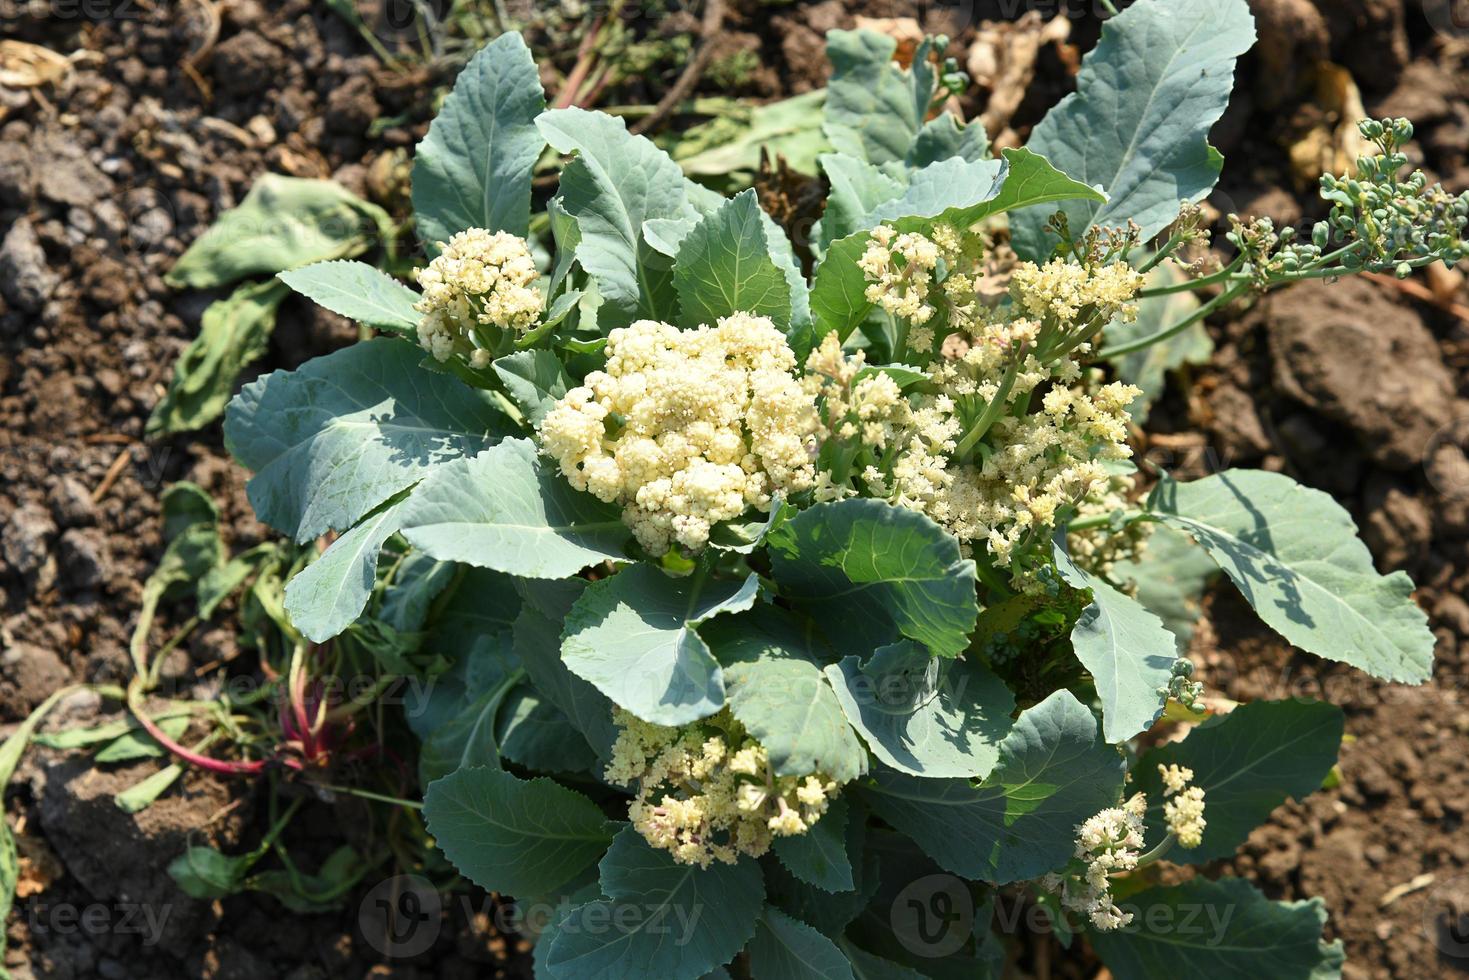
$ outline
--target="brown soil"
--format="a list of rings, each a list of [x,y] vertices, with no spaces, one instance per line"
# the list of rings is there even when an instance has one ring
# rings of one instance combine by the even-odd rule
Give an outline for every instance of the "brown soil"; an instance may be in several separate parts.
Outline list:
[[[215,428],[162,443],[143,442],[142,425],[211,296],[168,290],[160,276],[184,248],[265,171],[335,178],[401,212],[402,202],[368,177],[381,157],[412,146],[429,111],[432,72],[387,70],[359,36],[317,3],[114,4],[117,15],[66,18],[35,13],[43,5],[3,4],[5,36],[79,53],[65,82],[29,93],[0,89],[0,555],[0,722],[15,722],[62,682],[123,682],[141,585],[159,555],[158,499],[164,485],[195,480],[220,499],[228,542],[238,550],[262,538]],[[1388,284],[1297,287],[1214,326],[1219,355],[1153,412],[1147,451],[1188,476],[1228,465],[1279,469],[1335,494],[1356,516],[1381,568],[1412,572],[1441,641],[1435,681],[1419,689],[1396,688],[1291,651],[1263,629],[1228,586],[1211,595],[1193,653],[1211,690],[1236,699],[1323,694],[1349,712],[1340,786],[1279,810],[1231,865],[1278,899],[1324,895],[1354,977],[1437,977],[1469,963],[1438,922],[1446,908],[1469,909],[1469,838],[1463,831],[1469,716],[1458,695],[1469,657],[1469,465],[1461,448],[1469,436],[1469,324]],[[33,752],[6,801],[26,853],[27,888],[8,930],[7,966],[19,976],[127,978],[524,975],[524,945],[497,933],[480,895],[449,904],[437,943],[410,962],[383,963],[358,930],[356,900],[338,915],[298,916],[254,894],[209,904],[183,897],[162,869],[191,841],[240,850],[259,837],[266,820],[262,790],[193,774],[137,819],[112,807],[111,798],[155,764],[96,771],[85,759]],[[1425,167],[1457,189],[1469,183],[1468,44],[1430,31],[1419,4],[1390,0],[1254,0],[1265,43],[1243,63],[1237,96],[1214,136],[1231,162],[1213,202],[1220,211],[1270,213],[1280,224],[1315,220],[1320,207],[1291,174],[1286,147],[1319,119],[1308,66],[1328,56],[1355,76],[1369,112],[1414,117]],[[822,32],[862,15],[913,16],[912,4],[829,1],[786,6],[733,3],[719,52],[758,51],[761,66],[739,82],[738,94],[772,98],[823,84]],[[291,300],[264,368],[290,366],[353,339],[348,323]],[[1023,134],[1070,85],[1064,54],[1048,50],[1011,123]],[[996,1],[953,7],[924,3],[924,28],[952,34],[960,62],[975,23],[1017,6]],[[361,814],[317,801],[293,830],[306,853],[327,849]],[[194,634],[174,675],[186,689],[194,666],[235,657],[235,638],[221,625]],[[136,906],[170,910],[157,942],[120,922]],[[632,80],[614,101],[654,101],[672,76]],[[75,697],[51,724],[74,725],[98,713],[96,700]],[[101,907],[100,928],[78,927],[57,910]],[[1085,49],[1096,40],[1095,20],[1076,21],[1071,40]],[[697,24],[685,17],[639,27],[666,36]],[[1435,280],[1446,298],[1469,303],[1463,287]],[[369,139],[372,119],[403,118]],[[1383,895],[1408,883],[1418,886],[1383,906]],[[219,10],[216,42],[202,11]],[[575,52],[553,52],[564,71]]]

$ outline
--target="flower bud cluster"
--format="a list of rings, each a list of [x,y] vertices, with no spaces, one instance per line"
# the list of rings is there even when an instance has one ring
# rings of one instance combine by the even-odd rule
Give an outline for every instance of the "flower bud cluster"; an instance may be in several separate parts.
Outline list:
[[[820,819],[841,787],[823,774],[775,775],[765,750],[726,709],[708,719],[675,729],[645,722],[618,707],[613,717],[620,729],[605,776],[610,782],[632,788],[637,795],[628,808],[633,827],[654,847],[669,851],[677,862],[707,868],[713,861],[734,864],[741,854],[757,857],[767,852],[774,837],[803,834]]]
[[[1199,846],[1207,823],[1203,816],[1205,808],[1203,787],[1189,785],[1194,778],[1194,772],[1186,767],[1171,764],[1159,766],[1160,776],[1163,782],[1167,799],[1164,804],[1164,818],[1170,832],[1182,847],[1191,849]]]
[[[419,343],[438,361],[446,361],[458,353],[474,367],[483,369],[505,344],[505,336],[526,331],[538,321],[543,303],[537,286],[538,274],[526,240],[503,232],[491,233],[483,229],[470,229],[455,234],[417,278],[423,294],[415,309],[424,315],[418,326]]]
[[[1122,806],[1102,810],[1076,827],[1075,859],[1080,862],[1081,871],[1046,875],[1040,881],[1041,887],[1060,896],[1062,907],[1086,916],[1095,929],[1109,931],[1128,925],[1134,916],[1117,908],[1111,890],[1110,875],[1133,870],[1137,867],[1144,843],[1143,819],[1146,811],[1146,797],[1137,793]]]

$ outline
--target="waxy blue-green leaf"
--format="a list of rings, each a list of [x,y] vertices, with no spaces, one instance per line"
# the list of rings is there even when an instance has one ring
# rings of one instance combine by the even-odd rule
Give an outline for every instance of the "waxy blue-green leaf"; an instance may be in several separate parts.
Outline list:
[[[1112,358],[1119,379],[1138,387],[1142,392],[1128,407],[1129,415],[1140,425],[1146,421],[1150,407],[1165,393],[1168,374],[1186,365],[1206,363],[1214,350],[1214,345],[1202,319],[1183,332],[1139,350]],[[1194,292],[1185,290],[1139,299],[1137,318],[1131,322],[1115,320],[1104,329],[1105,346],[1119,345],[1156,334],[1191,315],[1201,304]],[[1146,280],[1146,287],[1163,287],[1176,285],[1185,281],[1186,275],[1175,263],[1165,262],[1151,271]]]
[[[989,139],[982,123],[978,119],[962,125],[951,112],[941,111],[937,116],[925,123],[910,148],[905,162],[909,167],[920,168],[940,160],[956,157],[971,161],[980,160],[989,156]]]
[[[831,655],[799,620],[774,607],[763,606],[743,614],[716,619],[701,631],[721,665],[731,712],[765,748],[772,767],[778,775],[800,775],[820,771],[845,784],[866,771],[866,753],[843,714],[836,697],[820,669]]]
[[[412,177],[412,196],[420,239],[431,244],[446,242],[453,234],[471,228],[481,228],[526,237],[529,226],[532,171],[545,143],[534,122],[546,107],[536,62],[518,32],[506,32],[487,44],[461,71],[426,136],[416,149]]]
[[[768,541],[774,573],[782,595],[813,616],[841,651],[863,654],[904,637],[918,641],[940,656],[956,657],[964,650],[978,614],[974,561],[961,558],[958,541],[923,514],[870,499],[853,499],[809,507],[770,534]]]
[[[497,359],[491,365],[512,399],[531,425],[538,426],[557,401],[573,384],[560,360],[553,351],[541,349],[516,352]]]
[[[749,860],[732,865],[715,862],[706,870],[674,862],[668,852],[654,849],[630,826],[619,832],[600,864],[603,899],[573,909],[561,922],[544,963],[552,980],[648,980],[696,980],[731,960],[752,937],[765,899],[759,865]]]
[[[903,70],[892,60],[898,43],[892,37],[869,30],[832,30],[827,33],[827,53],[832,70],[827,92],[823,128],[829,140],[838,151],[877,165],[905,159],[924,123],[933,93],[933,73],[928,63],[915,57],[913,71]]]
[[[1011,732],[1014,697],[1004,683],[986,668],[970,658],[947,660],[931,657],[923,647],[907,640],[879,649],[865,666],[857,657],[848,657],[824,670],[847,717],[879,760],[903,773],[931,778],[988,776],[998,759],[1000,742]]]
[[[819,223],[817,241],[821,254],[836,240],[858,232],[869,231],[871,227],[865,218],[880,205],[901,196],[905,185],[883,169],[860,158],[840,153],[831,153],[820,156],[821,167],[830,185],[826,206]]]
[[[209,304],[203,314],[199,333],[180,357],[167,390],[150,414],[144,431],[151,436],[196,430],[215,420],[227,407],[241,370],[249,363],[265,355],[276,324],[278,308],[288,292],[282,284],[272,281],[243,283],[227,297]]]
[[[1157,841],[1167,832],[1163,817],[1163,789],[1157,766],[1174,763],[1194,770],[1192,785],[1205,789],[1207,825],[1199,848],[1174,848],[1168,859],[1176,863],[1200,863],[1233,855],[1254,828],[1263,823],[1288,796],[1298,800],[1320,788],[1337,760],[1345,722],[1340,708],[1318,701],[1294,700],[1247,702],[1225,716],[1217,716],[1193,728],[1184,739],[1153,749],[1142,757],[1133,772],[1133,788],[1149,795],[1148,840]]]
[[[774,908],[767,907],[761,915],[749,947],[751,974],[766,980],[853,980],[853,972],[845,955],[829,938],[810,926]]]
[[[288,582],[285,591],[285,607],[294,626],[311,641],[321,643],[341,633],[361,614],[374,588],[379,555],[383,545],[399,528],[404,501],[400,500],[387,505],[335,540],[322,555]]]
[[[491,394],[470,388],[451,377],[421,369],[422,351],[415,345],[394,338],[376,338],[307,362],[294,372],[276,371],[245,386],[230,404],[224,426],[225,443],[239,462],[255,472],[246,489],[258,518],[302,543],[330,530],[345,531],[387,499],[414,484],[437,465],[482,451],[514,431],[508,418],[496,408]]]
[[[451,671],[426,679],[412,678],[405,704],[410,724],[421,737],[418,765],[421,786],[466,767],[502,768],[498,738],[500,712],[518,679],[513,673],[513,656],[509,634],[502,632],[475,636],[471,641],[444,651],[441,634],[431,648],[446,659],[458,658]]]
[[[908,185],[900,195],[878,205],[863,219],[864,230],[869,230],[876,225],[909,217],[939,219],[962,228],[978,219],[963,220],[970,212],[981,210],[984,204],[993,200],[1003,187],[1009,169],[1001,161],[989,159],[970,162],[958,157],[936,161],[910,174]]]
[[[799,879],[826,892],[851,892],[855,887],[854,871],[847,849],[849,830],[850,806],[846,797],[839,796],[831,801],[826,812],[803,834],[776,837],[772,843],[772,850],[783,866]]]
[[[596,763],[597,755],[562,711],[536,689],[524,684],[511,691],[499,713],[497,735],[500,753],[504,758],[533,771],[581,773],[590,771]]]
[[[1233,84],[1235,60],[1255,43],[1254,23],[1246,0],[1139,0],[1103,26],[1101,41],[1084,59],[1075,92],[1060,101],[1034,129],[1027,146],[1076,179],[1101,186],[1110,197],[1106,203],[1076,201],[1063,206],[1072,235],[1078,238],[1091,226],[1124,227],[1130,219],[1138,222],[1143,240],[1151,239],[1175,219],[1181,202],[1202,200],[1212,189],[1221,171],[1222,157],[1208,143],[1207,135],[1226,107]],[[1039,259],[1049,254],[1057,240],[1044,229],[1053,207],[1038,207],[1012,216],[1011,225],[1015,249],[1022,258]]]
[[[411,544],[438,559],[489,568],[528,578],[563,578],[601,561],[621,558],[629,533],[616,508],[571,487],[537,452],[528,440],[510,439],[480,454],[437,467],[414,491],[400,517],[402,534]]]
[[[646,137],[629,135],[622,120],[576,108],[547,111],[536,121],[541,132],[557,151],[578,154],[561,172],[560,207],[576,219],[581,238],[575,249],[578,262],[594,278],[604,306],[599,316],[613,327],[639,318],[670,320],[675,302],[671,260],[651,247],[643,237],[643,224],[650,219],[675,219],[697,216],[688,201],[686,182],[677,164]]]
[[[831,147],[821,129],[821,115],[826,96],[826,89],[818,89],[775,102],[753,106],[743,100],[729,100],[729,111],[673,137],[670,153],[686,174],[749,185],[759,167],[762,149],[772,159],[783,158],[791,169],[813,176],[817,173],[816,158]]]
[[[1209,580],[1220,573],[1212,558],[1188,536],[1167,526],[1157,526],[1149,537],[1141,557],[1115,562],[1112,575],[1117,582],[1135,584],[1137,600],[1161,620],[1168,631],[1176,638],[1179,655],[1187,654],[1194,627],[1201,613],[1202,595]]]
[[[391,219],[380,207],[360,199],[335,181],[266,174],[257,179],[238,206],[222,214],[210,228],[191,245],[164,277],[169,286],[211,289],[254,275],[270,275],[319,261],[352,257],[367,250],[378,230],[391,227]]]
[[[1435,639],[1427,624],[1427,617],[1413,600],[1413,583],[1403,571],[1380,575],[1348,512],[1324,492],[1304,487],[1284,475],[1262,471],[1230,470],[1193,482],[1159,484],[1149,504],[1162,521],[1193,536],[1229,576],[1262,619],[1295,645],[1323,657],[1344,662],[1387,680],[1421,683],[1431,675]]]
[[[667,726],[683,725],[717,712],[725,704],[725,688],[721,668],[695,627],[716,616],[750,609],[758,595],[758,577],[752,574],[742,581],[709,581],[696,578],[676,579],[666,575],[655,566],[640,562],[589,586],[573,607],[563,633],[562,658],[572,672],[590,682],[614,702],[645,721]]]
[[[1073,588],[1090,591],[1092,598],[1072,629],[1071,640],[1076,657],[1091,674],[1103,707],[1103,732],[1107,742],[1120,743],[1151,727],[1164,710],[1172,668],[1177,659],[1177,641],[1164,627],[1161,621],[1138,601],[1083,570],[1066,553],[1063,537],[1059,533],[1052,552],[1060,575]]]
[[[908,836],[942,868],[966,878],[1001,884],[1036,877],[1063,866],[1072,855],[1075,826],[1101,810],[1118,804],[1125,770],[1119,753],[1099,738],[1095,717],[1068,692],[1062,689],[1020,715],[1011,733],[1001,743],[998,767],[976,788],[966,779],[942,780],[926,779],[893,772],[879,773],[875,785],[861,795],[877,815]]]
[[[363,324],[415,338],[421,315],[413,308],[420,298],[414,290],[370,265],[359,261],[334,260],[317,263],[279,273],[277,277],[295,291],[306,296],[324,308]]]
[[[588,682],[570,672],[561,658],[561,625],[527,604],[522,608],[513,628],[514,650],[537,690],[562,712],[599,758],[609,759],[617,731],[612,721],[613,704]]]
[[[702,219],[680,240],[674,266],[674,280],[684,324],[714,324],[717,319],[739,312],[769,317],[782,331],[790,325],[792,308],[790,288],[783,272],[775,264],[761,219],[761,210],[754,189],[744,191]]]
[[[838,938],[871,902],[880,885],[877,857],[867,849],[868,829],[868,811],[851,792],[847,791],[838,798],[847,811],[843,839],[845,868],[850,869],[852,886],[849,890],[835,891],[807,879],[816,876],[814,869],[802,864],[802,875],[796,875],[782,858],[781,847],[787,848],[797,837],[779,838],[772,846],[774,853],[762,860],[769,902],[797,919],[810,925],[829,937]]]
[[[523,780],[501,770],[467,767],[428,785],[423,810],[426,826],[450,862],[465,876],[487,890],[521,898],[552,893],[595,862],[613,840],[614,826],[591,800],[547,778]]]
[[[1176,886],[1150,888],[1122,900],[1121,909],[1134,913],[1133,925],[1115,931],[1089,933],[1094,948],[1116,980],[1154,980],[1159,977],[1182,976],[1255,978],[1268,976],[1272,980],[1329,980],[1340,977],[1345,955],[1340,939],[1327,944],[1322,937],[1327,914],[1321,898],[1295,902],[1272,902],[1252,885],[1240,879],[1226,878],[1217,881],[1197,878]]]

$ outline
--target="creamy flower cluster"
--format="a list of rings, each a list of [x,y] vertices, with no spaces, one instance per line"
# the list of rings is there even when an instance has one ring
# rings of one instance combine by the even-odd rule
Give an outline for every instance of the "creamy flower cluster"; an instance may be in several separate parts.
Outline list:
[[[542,310],[542,297],[536,286],[538,274],[526,240],[507,233],[474,228],[455,234],[417,278],[423,294],[415,309],[424,315],[418,326],[419,343],[437,360],[446,361],[456,354],[466,356],[474,367],[482,368],[490,364],[498,332],[523,332],[535,324]]]
[[[879,225],[874,229],[858,264],[868,283],[865,292],[866,299],[880,307],[893,316],[909,320],[916,325],[925,324],[936,311],[926,300],[941,256],[940,246],[934,240],[917,233],[898,234],[891,226]]]
[[[784,337],[768,318],[739,313],[720,320],[716,326],[685,330],[653,321],[640,321],[609,334],[606,365],[560,399],[541,424],[541,443],[574,487],[624,506],[624,519],[646,550],[660,556],[675,543],[693,551],[705,547],[712,525],[741,516],[749,508],[768,512],[774,494],[802,492],[815,484],[814,441],[821,426],[812,400],[794,374],[795,358]]]
[[[1156,525],[1148,521],[1134,521],[1119,529],[1102,525],[1068,533],[1068,550],[1072,559],[1081,567],[1094,575],[1113,581],[1118,562],[1137,561],[1143,553]],[[1078,504],[1076,515],[1078,519],[1110,515],[1130,508],[1136,484],[1135,476],[1129,474],[1113,474],[1107,485]],[[1136,594],[1136,581],[1117,582],[1118,587],[1129,594]]]
[[[837,783],[818,773],[795,776],[775,776],[765,750],[726,709],[706,720],[678,728],[649,724],[618,707],[613,719],[620,728],[605,775],[609,782],[632,788],[637,795],[629,807],[630,821],[652,846],[669,851],[677,862],[707,868],[713,861],[734,864],[742,854],[758,857],[766,852],[775,837],[802,834],[820,819],[839,790]]]
[[[1133,321],[1139,312],[1135,298],[1144,281],[1144,276],[1129,265],[1120,262],[1089,267],[1059,259],[1053,259],[1041,267],[1027,261],[1018,263],[1011,273],[1011,293],[1017,305],[1028,316],[1044,324],[1056,326],[1065,332],[1090,320],[1104,325],[1116,319]]]
[[[1116,906],[1110,887],[1110,875],[1136,869],[1144,844],[1144,817],[1146,810],[1146,796],[1137,793],[1122,806],[1103,810],[1077,826],[1074,856],[1083,866],[1080,874],[1048,874],[1041,879],[1041,886],[1059,895],[1064,908],[1086,915],[1093,926],[1104,932],[1127,926],[1134,917]]]
[[[869,496],[888,497],[886,476],[871,462],[889,449],[897,450],[911,427],[914,418],[909,403],[896,382],[889,375],[879,372],[859,377],[865,365],[865,352],[845,354],[835,333],[828,333],[808,357],[802,386],[817,406],[821,425],[816,435],[823,447],[822,465],[816,476],[815,497],[818,501],[836,500],[859,494],[852,478],[861,477]]]
[[[1172,797],[1164,802],[1164,817],[1170,832],[1182,847],[1191,849],[1199,846],[1207,823],[1203,816],[1205,808],[1203,788],[1189,785],[1194,778],[1194,772],[1189,768],[1172,764],[1165,766],[1159,764],[1159,772],[1165,788],[1165,797]]]

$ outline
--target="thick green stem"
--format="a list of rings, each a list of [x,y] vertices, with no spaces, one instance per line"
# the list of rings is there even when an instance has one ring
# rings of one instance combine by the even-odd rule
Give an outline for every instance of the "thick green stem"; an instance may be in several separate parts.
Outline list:
[[[1153,334],[1104,349],[1096,355],[1098,359],[1108,359],[1141,350],[1179,334],[1205,319],[1210,314],[1227,305],[1250,288],[1248,284],[1236,284],[1209,302],[1199,307],[1194,313],[1175,324]]]
[[[1021,358],[1019,352],[1009,366],[994,397],[990,401],[983,413],[964,435],[958,444],[954,453],[955,457],[962,460],[968,457],[978,442],[988,430],[1003,414],[1018,374]]]

